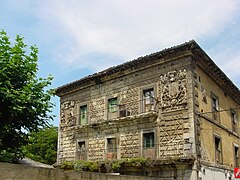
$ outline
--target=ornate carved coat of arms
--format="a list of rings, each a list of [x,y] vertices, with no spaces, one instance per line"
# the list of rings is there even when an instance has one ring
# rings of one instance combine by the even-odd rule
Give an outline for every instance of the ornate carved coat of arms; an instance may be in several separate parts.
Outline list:
[[[178,70],[171,71],[166,74],[160,76],[160,83],[159,87],[160,91],[160,107],[161,107],[163,111],[171,111],[185,108],[187,104],[187,88],[186,69],[183,69],[183,70],[176,71]]]

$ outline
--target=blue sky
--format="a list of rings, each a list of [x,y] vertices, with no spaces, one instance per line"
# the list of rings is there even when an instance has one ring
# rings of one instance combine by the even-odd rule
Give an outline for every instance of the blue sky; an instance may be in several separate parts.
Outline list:
[[[130,0],[30,0],[0,0],[0,29],[4,29],[11,38],[15,38],[16,34],[22,34],[25,38],[25,43],[29,45],[36,44],[39,49],[39,76],[46,77],[51,73],[54,77],[52,88],[57,87],[117,64],[173,46],[194,39],[239,88],[240,82],[240,0]],[[56,97],[51,100],[57,104],[53,111],[56,117],[53,124],[58,125],[59,103],[59,98]]]

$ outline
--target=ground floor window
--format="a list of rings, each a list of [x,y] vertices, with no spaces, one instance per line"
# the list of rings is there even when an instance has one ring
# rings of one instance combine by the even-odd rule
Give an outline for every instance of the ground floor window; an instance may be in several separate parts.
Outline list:
[[[216,136],[214,137],[215,145],[215,162],[218,164],[222,164],[222,153],[221,142],[221,138]]]
[[[77,157],[78,155],[77,159],[80,160],[87,160],[87,152],[86,145],[85,141],[79,141],[77,145],[78,146],[77,149]]]
[[[143,133],[143,147],[146,148],[150,148],[154,147],[154,132],[150,132],[148,133]]]
[[[234,167],[239,167],[239,150],[238,146],[234,146]]]

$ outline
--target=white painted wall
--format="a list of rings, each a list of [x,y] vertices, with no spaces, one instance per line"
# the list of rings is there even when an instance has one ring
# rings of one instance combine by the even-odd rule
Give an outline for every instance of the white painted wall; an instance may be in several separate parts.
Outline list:
[[[226,175],[227,171],[223,169],[212,167],[207,166],[203,166],[199,172],[199,177],[203,178],[201,179],[204,180],[228,180]],[[232,180],[234,180],[235,179],[233,173],[234,172],[231,172],[232,176]],[[204,171],[205,169],[205,173]],[[240,180],[239,178],[238,180]]]

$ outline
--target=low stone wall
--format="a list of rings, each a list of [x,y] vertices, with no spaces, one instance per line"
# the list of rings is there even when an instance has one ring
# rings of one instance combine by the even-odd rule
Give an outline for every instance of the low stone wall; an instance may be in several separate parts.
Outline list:
[[[23,165],[15,164],[4,163],[0,163],[0,179],[7,180],[156,180],[160,178],[144,177],[135,176],[113,175],[101,173],[80,172],[78,171],[66,171],[59,169],[46,168],[38,167],[27,166]]]

